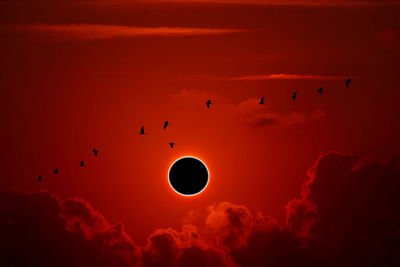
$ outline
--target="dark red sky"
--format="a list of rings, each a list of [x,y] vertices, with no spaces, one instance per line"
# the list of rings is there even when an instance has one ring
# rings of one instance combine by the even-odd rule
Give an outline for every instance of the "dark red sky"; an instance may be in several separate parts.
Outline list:
[[[285,218],[284,206],[292,199],[300,196],[301,185],[306,179],[306,171],[320,155],[332,150],[360,154],[372,159],[397,155],[400,148],[399,97],[400,22],[398,18],[400,7],[398,1],[299,1],[296,5],[289,1],[258,1],[250,6],[238,1],[214,1],[219,3],[176,1],[139,2],[133,1],[41,1],[0,1],[0,189],[15,188],[30,191],[44,189],[61,197],[79,197],[87,200],[111,222],[122,221],[137,244],[145,244],[146,238],[154,229],[171,227],[179,229],[188,212],[204,210],[207,206],[223,201],[245,205],[251,210],[273,216],[282,224]],[[211,174],[209,186],[201,195],[191,198],[180,197],[169,188],[166,173],[171,162],[183,155],[199,156],[207,165]],[[207,111],[204,102],[210,98],[215,104]],[[90,152],[96,146],[101,154],[95,159]],[[256,105],[260,96],[265,96],[266,106]],[[353,78],[350,88],[346,88],[344,81],[348,76]],[[136,135],[143,124],[148,136]],[[166,119],[171,124],[165,133],[161,126]],[[78,168],[80,159],[87,162],[87,168]],[[299,91],[295,103],[290,98],[293,91]],[[51,175],[55,166],[61,170],[58,176]],[[177,147],[172,151],[167,144],[173,140]],[[321,87],[326,89],[321,97],[316,90]],[[43,175],[43,183],[35,182],[38,175]]]

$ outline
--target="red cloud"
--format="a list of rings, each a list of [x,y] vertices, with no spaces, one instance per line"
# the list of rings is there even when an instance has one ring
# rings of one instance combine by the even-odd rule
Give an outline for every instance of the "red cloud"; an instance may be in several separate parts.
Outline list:
[[[69,199],[62,201],[55,196],[45,192],[32,193],[14,192],[0,192],[0,199],[0,265],[5,266],[132,266],[138,259],[137,249],[130,238],[125,234],[123,226],[119,224],[111,225],[85,201],[77,199]]]
[[[303,198],[291,201],[288,205],[287,227],[293,231],[295,235],[300,234],[310,249],[319,253],[323,253],[327,262],[335,262],[339,265],[346,264],[350,266],[387,266],[398,265],[400,259],[397,252],[400,239],[400,209],[398,205],[398,197],[400,189],[400,169],[397,164],[384,164],[376,162],[359,166],[360,157],[356,155],[333,152],[320,157],[308,173],[310,179],[304,184],[303,193]]]
[[[351,7],[374,6],[399,5],[398,1],[394,0],[380,0],[382,1],[374,0],[189,0],[150,0],[149,3],[166,3],[170,2],[175,3],[182,3],[186,4],[191,3],[207,3],[230,4],[256,5],[279,6],[323,6],[333,7],[340,6]],[[136,3],[139,4],[146,2],[142,0],[88,0],[39,0],[43,3],[67,3],[71,5],[131,5]],[[4,2],[8,5],[35,2],[33,0],[9,1],[3,1],[0,2]]]
[[[205,220],[206,224],[206,232],[208,236],[212,238],[214,242],[217,246],[224,247],[229,249],[242,246],[246,244],[246,240],[251,228],[253,225],[255,218],[245,206],[238,205],[234,205],[228,202],[223,202],[209,207],[209,213]]]
[[[49,41],[54,40],[59,41],[76,40],[80,41],[91,40],[118,38],[158,36],[163,37],[192,36],[201,35],[216,35],[243,32],[247,30],[235,29],[222,29],[200,28],[189,28],[167,27],[138,27],[122,25],[110,25],[88,24],[49,25],[43,24],[34,24],[30,25],[11,26],[5,29],[22,33],[40,37],[40,40],[45,41]]]
[[[241,80],[248,81],[269,80],[344,80],[348,77],[345,76],[329,75],[297,74],[288,74],[283,73],[279,74],[275,74],[255,75],[251,75],[232,78],[229,79],[232,80],[236,80],[240,81]]]
[[[201,227],[189,224],[183,226],[180,232],[170,228],[157,230],[149,237],[146,247],[137,247],[125,232],[122,224],[111,224],[85,201],[78,199],[62,200],[46,192],[32,193],[0,192],[0,264],[6,266],[398,266],[400,262],[399,250],[400,238],[400,209],[398,205],[398,198],[400,191],[400,168],[397,160],[386,164],[374,162],[359,164],[360,156],[331,152],[320,157],[308,172],[309,179],[304,183],[301,198],[290,201],[287,207],[287,219],[285,225],[279,225],[275,219],[258,213],[254,214],[247,207],[224,202],[210,206]]]
[[[208,3],[231,4],[257,5],[278,6],[317,6],[325,7],[323,6],[332,7],[340,6],[349,7],[372,6],[393,5],[395,6],[399,4],[396,0],[384,0],[380,1],[368,0],[315,0],[191,0],[190,2]],[[189,2],[186,0],[153,0],[159,2]]]
[[[244,124],[251,127],[260,127],[275,126],[286,127],[290,126],[304,123],[310,121],[323,119],[327,116],[324,111],[320,109],[316,109],[310,114],[301,113],[297,112],[293,112],[284,114],[280,113],[267,111],[265,107],[266,105],[258,105],[259,99],[251,98],[235,106],[230,106],[235,115],[235,119],[239,117]]]
[[[145,266],[226,266],[230,264],[225,251],[222,250],[215,247],[210,247],[207,242],[198,234],[196,227],[187,225],[183,227],[182,232],[178,232],[172,229],[161,230],[161,229],[155,231],[148,239],[148,243],[142,252],[142,265]]]

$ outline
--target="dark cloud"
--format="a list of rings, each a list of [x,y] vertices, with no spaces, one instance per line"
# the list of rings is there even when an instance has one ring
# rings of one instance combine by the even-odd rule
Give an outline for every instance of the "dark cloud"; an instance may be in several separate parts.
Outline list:
[[[279,124],[278,120],[278,116],[276,114],[266,113],[256,113],[258,114],[254,114],[248,115],[245,119],[245,124],[251,127],[257,128],[258,127],[275,126]]]
[[[308,115],[303,113],[294,112],[287,114],[279,114],[277,113],[257,111],[255,112],[244,114],[244,121],[248,126],[253,127],[263,127],[272,126],[287,127],[295,125],[303,124],[307,122],[319,120],[325,118],[325,112],[319,109],[318,109]]]
[[[255,218],[247,208],[247,207],[240,205],[234,205],[228,202],[223,202],[216,205],[213,205],[208,208],[209,213],[205,220],[206,224],[205,233],[208,239],[213,241],[214,245],[229,249],[239,247],[245,245],[247,237],[254,222]]]
[[[72,199],[61,201],[56,197],[46,192],[33,193],[13,192],[0,192],[0,266],[131,266],[137,259],[135,246],[125,232],[121,225],[111,225],[86,202],[82,200]]]
[[[309,171],[309,180],[304,184],[303,193],[303,199],[294,200],[288,204],[288,227],[303,238],[309,248],[326,257],[327,262],[333,262],[341,266],[388,266],[397,265],[400,261],[400,209],[398,205],[400,189],[400,170],[397,164],[391,165],[375,162],[359,166],[360,157],[354,155],[335,153],[330,153],[322,156]]]
[[[0,266],[221,266],[398,266],[400,262],[400,214],[398,204],[400,185],[400,168],[397,160],[381,163],[374,161],[362,161],[359,156],[333,152],[321,156],[308,172],[309,179],[303,184],[301,198],[290,201],[287,206],[287,219],[285,225],[280,225],[274,218],[250,211],[247,207],[224,202],[211,205],[203,218],[197,218],[201,227],[190,224],[185,224],[180,232],[173,229],[159,229],[149,236],[146,246],[138,248],[126,234],[122,224],[111,224],[105,220],[102,214],[95,210],[85,201],[78,199],[61,200],[46,192],[31,193],[13,192],[0,192]]]
[[[192,247],[188,248],[184,248],[182,251],[182,254],[179,261],[178,266],[189,266],[194,267],[198,266],[199,267],[203,266],[222,267],[226,265],[223,258],[219,252],[215,250],[211,249],[207,250],[203,250],[197,247]]]
[[[248,126],[256,128],[261,127],[269,127],[273,126],[280,127],[289,127],[295,125],[303,124],[309,122],[323,119],[327,116],[324,111],[320,109],[315,110],[309,114],[301,113],[297,112],[283,113],[272,112],[268,110],[268,102],[264,105],[258,105],[260,99],[250,98],[237,105],[225,105],[225,109],[233,114],[235,119],[239,118],[241,122]]]
[[[155,231],[148,239],[148,243],[142,252],[142,266],[148,266],[213,266],[217,267],[230,265],[225,252],[215,246],[210,246],[211,244],[200,236],[195,226],[191,225],[184,225],[182,232],[178,232],[172,229],[168,229],[164,230],[160,229]]]
[[[274,219],[268,217],[257,220],[251,230],[246,241],[246,245],[231,251],[231,254],[235,261],[239,263],[242,266],[316,266],[317,260],[311,256],[311,252],[309,249],[301,247],[301,241],[294,236],[291,232],[284,228],[281,228]]]
[[[143,266],[173,266],[177,264],[177,259],[179,250],[177,241],[171,233],[167,232],[159,232],[150,237],[148,247],[143,253]]]

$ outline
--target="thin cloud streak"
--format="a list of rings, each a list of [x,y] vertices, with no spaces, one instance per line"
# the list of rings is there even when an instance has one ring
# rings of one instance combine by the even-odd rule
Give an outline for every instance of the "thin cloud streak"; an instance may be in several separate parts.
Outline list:
[[[124,6],[160,3],[182,3],[186,5],[193,3],[215,4],[240,5],[278,6],[301,6],[324,7],[340,7],[387,6],[400,6],[400,1],[394,0],[384,0],[380,1],[376,0],[360,0],[356,1],[346,0],[276,0],[114,0],[116,1],[108,0],[77,0],[73,1],[63,0],[48,1],[54,3],[73,5],[100,6]],[[35,2],[31,0],[11,1],[0,1],[0,5],[16,5],[27,4]]]
[[[386,6],[400,6],[400,1],[394,0],[372,1],[374,0],[360,0],[356,1],[346,0],[272,0],[118,0],[114,1],[110,0],[77,0],[73,1],[65,0],[57,0],[53,1],[47,0],[42,0],[45,2],[47,1],[53,4],[57,4],[73,6],[129,6],[151,4],[175,3],[186,5],[191,4],[209,4],[232,5],[245,5],[268,6],[283,6],[328,7],[363,7]],[[0,5],[28,5],[35,2],[32,0],[10,1],[0,0]]]
[[[217,35],[234,33],[245,32],[248,30],[236,29],[223,29],[201,28],[190,28],[168,27],[138,27],[132,26],[110,25],[88,24],[49,25],[41,24],[36,24],[34,25],[22,25],[9,27],[8,29],[30,34],[39,34],[56,39],[76,40],[87,40],[106,39],[122,37],[144,37],[149,36],[172,37],[184,36],[207,35]]]
[[[282,74],[278,74],[256,75],[251,75],[238,77],[230,78],[229,80],[237,81],[239,80],[248,81],[269,80],[341,80],[347,78],[347,76],[322,75],[312,75],[292,74],[288,74],[280,73]]]
[[[301,0],[297,1],[285,0],[188,0],[152,0],[158,2],[169,2],[186,3],[190,2],[195,3],[206,3],[229,4],[257,5],[270,6],[305,6],[328,7],[334,7],[338,6],[347,7],[376,6],[383,6],[400,5],[400,1],[372,1],[362,0],[358,1],[334,0]]]

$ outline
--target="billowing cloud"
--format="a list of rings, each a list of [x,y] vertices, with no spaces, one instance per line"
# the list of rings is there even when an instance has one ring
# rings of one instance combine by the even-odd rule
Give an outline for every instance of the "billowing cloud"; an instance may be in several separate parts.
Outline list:
[[[212,236],[217,246],[230,248],[239,247],[245,245],[246,243],[247,236],[253,223],[255,218],[245,206],[238,205],[234,205],[228,202],[223,202],[209,207],[209,213],[205,220],[207,228],[207,233]]]
[[[0,192],[0,265],[5,266],[131,266],[137,262],[137,248],[125,232],[122,224],[109,224],[100,213],[96,211],[85,201],[78,199],[69,199],[62,201],[57,197],[46,192],[31,193],[17,192]]]
[[[232,265],[232,260],[227,256],[225,251],[209,244],[205,239],[200,236],[196,227],[192,225],[185,225],[180,233],[172,229],[158,229],[148,238],[148,242],[146,247],[142,249],[142,260],[141,262],[143,266],[222,266]]]
[[[301,197],[290,201],[286,207],[287,213],[286,223],[280,224],[273,218],[251,210],[247,207],[226,202],[217,203],[209,206],[205,215],[199,217],[199,225],[185,224],[180,231],[169,228],[155,230],[148,238],[147,244],[143,247],[136,246],[125,232],[122,224],[111,224],[85,201],[78,199],[61,200],[57,197],[46,192],[31,193],[15,192],[0,192],[0,260],[4,266],[219,266],[398,266],[400,260],[399,250],[400,238],[400,210],[398,203],[400,188],[400,166],[396,160],[385,163],[366,161],[356,155],[331,152],[321,156],[307,173],[308,179],[303,185]]]
[[[230,79],[230,80],[237,81],[249,81],[268,80],[343,80],[349,77],[344,76],[332,75],[316,75],[294,74],[288,74],[283,73],[279,74],[275,74],[255,75],[250,75],[231,78]]]
[[[10,31],[14,31],[38,37],[43,41],[60,40],[91,40],[117,38],[140,37],[152,36],[169,37],[205,35],[216,35],[243,32],[246,30],[236,29],[222,29],[200,28],[159,27],[141,27],[118,25],[81,24],[55,25],[36,24],[32,25],[20,25],[7,27],[6,30]]]
[[[398,252],[400,237],[400,209],[398,205],[398,198],[400,187],[400,166],[395,162],[387,164],[376,162],[360,165],[360,156],[333,152],[321,156],[308,172],[309,179],[304,185],[301,199],[295,199],[288,204],[287,227],[292,230],[295,235],[299,233],[308,247],[314,252],[325,256],[324,260],[332,263],[336,266],[344,265],[353,266],[396,266],[400,261]]]

